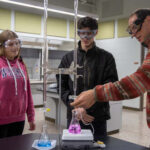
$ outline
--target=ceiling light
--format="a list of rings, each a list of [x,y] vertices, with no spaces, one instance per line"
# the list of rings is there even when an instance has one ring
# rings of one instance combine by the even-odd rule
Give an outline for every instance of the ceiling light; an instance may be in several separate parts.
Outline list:
[[[8,3],[16,5],[28,7],[37,9],[44,10],[44,8],[40,6],[35,6],[33,5],[20,2],[18,2],[10,0],[0,0],[0,2]],[[48,8],[47,10],[51,12],[60,13],[58,14],[63,14],[67,15],[74,16],[74,13],[64,11],[60,10],[59,10]],[[85,17],[85,15],[78,14],[77,16],[80,17]]]

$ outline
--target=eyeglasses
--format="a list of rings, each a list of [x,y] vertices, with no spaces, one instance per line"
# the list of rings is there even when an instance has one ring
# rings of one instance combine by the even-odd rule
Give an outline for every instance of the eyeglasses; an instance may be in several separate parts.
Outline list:
[[[135,34],[140,31],[143,23],[145,19],[138,19],[134,21],[132,25],[127,28],[127,31],[130,35]]]
[[[17,38],[13,40],[8,40],[4,43],[4,47],[7,48],[14,47],[14,46],[18,48],[22,47],[21,46],[21,40]]]
[[[86,38],[87,39],[92,39],[96,34],[97,30],[82,30],[78,29],[77,34],[78,32],[79,37],[82,39]]]

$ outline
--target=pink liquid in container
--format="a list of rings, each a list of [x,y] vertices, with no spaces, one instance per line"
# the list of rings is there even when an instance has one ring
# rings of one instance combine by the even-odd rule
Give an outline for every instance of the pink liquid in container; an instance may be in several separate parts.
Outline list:
[[[81,132],[81,128],[79,124],[73,124],[69,126],[69,133],[78,134]]]
[[[72,118],[68,131],[69,129],[69,133],[75,134],[79,134],[81,132],[81,128],[79,122],[79,120],[77,118],[77,113],[78,112],[74,111],[72,113]]]

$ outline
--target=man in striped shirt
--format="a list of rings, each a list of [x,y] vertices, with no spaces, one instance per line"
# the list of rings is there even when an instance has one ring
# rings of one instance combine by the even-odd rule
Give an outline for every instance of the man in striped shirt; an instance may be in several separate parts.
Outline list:
[[[113,83],[108,83],[104,85],[99,85],[95,87],[96,88],[81,93],[75,100],[71,105],[75,107],[79,107],[88,108],[92,106],[96,101],[104,102],[111,101],[116,101],[130,99],[135,98],[142,95],[146,92],[147,92],[147,101],[146,106],[147,120],[147,122],[150,129],[150,9],[139,9],[130,15],[128,23],[129,25],[127,30],[131,36],[136,38],[141,44],[149,49],[148,53],[142,65],[138,68],[136,72],[130,75],[123,78],[119,81],[117,81]]]

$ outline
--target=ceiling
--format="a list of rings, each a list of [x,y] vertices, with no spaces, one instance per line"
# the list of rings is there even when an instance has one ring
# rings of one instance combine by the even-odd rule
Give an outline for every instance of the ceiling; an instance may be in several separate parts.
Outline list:
[[[87,16],[87,15],[93,17],[98,18],[96,4],[98,0],[79,0],[78,5],[78,14],[81,14]],[[68,12],[74,13],[74,0],[48,0],[48,8],[57,9],[55,10],[60,10]],[[32,8],[21,6],[16,5],[2,2],[1,0],[0,3],[0,7],[2,7],[16,10],[26,12],[40,14],[44,15],[43,14],[43,10],[40,10]],[[36,6],[44,7],[44,0],[12,0],[10,1],[18,2],[22,3],[29,4]],[[61,18],[73,19],[73,16],[69,16],[67,15],[61,14],[50,12],[48,12],[48,15],[51,16]]]
[[[97,17],[99,18],[99,21],[103,21],[112,20],[120,18],[127,18],[132,11],[138,8],[147,8],[147,6],[150,6],[150,0],[79,0],[78,5],[78,13],[86,16]],[[62,10],[68,12],[74,13],[74,0],[48,0],[48,8],[50,8],[58,10]],[[43,15],[45,11],[37,9],[21,6],[19,6],[12,4],[5,3],[0,1],[0,7],[2,7],[14,10],[22,11],[26,12],[39,14]],[[42,7],[44,6],[44,0],[12,0],[10,1],[15,1]],[[62,49],[68,47],[69,50],[72,46],[74,42],[64,41],[56,44],[54,41],[50,41],[51,45]],[[69,16],[67,15],[50,12],[47,14],[50,16],[61,18],[72,19],[73,21],[74,17],[73,16]],[[35,38],[34,37],[33,44],[34,44],[38,46],[40,42],[35,40],[37,39]],[[29,43],[24,40],[26,45],[31,44],[31,43]],[[29,41],[32,42],[32,41],[33,40]]]
[[[96,2],[101,0],[78,0],[78,5],[79,11],[92,12],[90,13],[94,12],[93,13],[95,12],[96,14],[96,9],[95,11],[96,6]],[[51,5],[57,6],[58,7],[62,7],[70,9],[74,9],[74,0],[48,0],[48,4]],[[45,1],[43,0],[31,0],[37,2],[42,3]]]
[[[98,18],[101,20],[110,20],[116,18],[123,18],[128,17],[130,13],[134,10],[138,8],[147,8],[147,6],[150,6],[150,0],[78,0],[78,14],[82,14],[86,16],[90,16],[93,17]],[[56,9],[58,10],[62,10],[68,12],[74,13],[74,0],[48,0],[48,8]],[[2,2],[0,1],[0,7],[4,7],[6,8],[18,10],[26,12],[36,13],[39,14],[43,14],[43,10],[40,10],[27,7],[19,6]],[[31,4],[35,6],[38,6],[43,7],[44,5],[44,0],[10,0],[24,3]],[[60,18],[74,19],[73,16],[69,16],[67,15],[50,12],[49,11],[48,15]]]

